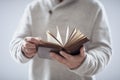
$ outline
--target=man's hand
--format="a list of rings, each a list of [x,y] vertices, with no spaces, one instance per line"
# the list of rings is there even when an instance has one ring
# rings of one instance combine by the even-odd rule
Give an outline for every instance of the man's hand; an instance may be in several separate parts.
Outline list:
[[[22,51],[24,55],[28,58],[31,58],[36,54],[37,50],[37,45],[41,43],[40,42],[41,40],[39,38],[35,37],[26,37],[23,42],[22,47]]]
[[[60,55],[58,55],[56,53],[52,52],[50,53],[50,55],[54,59],[57,60],[59,62],[67,66],[68,68],[70,68],[70,69],[75,69],[79,67],[85,59],[86,58],[86,54],[85,54],[85,48],[83,47],[80,49],[80,54],[79,55],[73,56],[68,54],[69,54],[63,51],[60,51],[60,54],[62,55],[61,57]],[[62,56],[64,56],[62,57]]]

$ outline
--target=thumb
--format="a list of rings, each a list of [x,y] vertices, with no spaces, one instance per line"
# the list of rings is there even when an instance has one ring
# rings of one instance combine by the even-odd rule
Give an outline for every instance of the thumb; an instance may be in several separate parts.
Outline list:
[[[38,45],[41,39],[38,37],[26,37],[25,40],[26,41],[37,45],[37,43]]]

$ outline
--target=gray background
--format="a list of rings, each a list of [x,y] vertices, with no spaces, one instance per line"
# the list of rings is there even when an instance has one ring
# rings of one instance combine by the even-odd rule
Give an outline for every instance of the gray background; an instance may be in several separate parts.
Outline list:
[[[29,2],[33,0],[0,0],[0,37],[0,57],[0,80],[27,80],[28,78],[28,63],[26,64],[19,64],[14,61],[11,57],[9,53],[9,43],[15,30],[18,23],[22,14],[23,14],[24,9]],[[104,71],[100,72],[97,76],[97,80],[120,80],[120,61],[119,63],[120,57],[119,49],[120,41],[119,43],[120,39],[119,37],[120,33],[119,26],[120,28],[120,1],[118,0],[101,0],[105,7],[107,12],[109,21],[110,23],[112,39],[113,54],[111,60],[109,64]]]

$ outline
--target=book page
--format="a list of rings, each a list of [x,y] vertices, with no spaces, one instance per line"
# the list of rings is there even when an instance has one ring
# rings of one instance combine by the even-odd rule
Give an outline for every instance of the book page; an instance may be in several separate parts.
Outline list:
[[[56,39],[54,35],[53,35],[48,31],[46,32],[47,36],[47,41],[53,43],[60,45],[59,41]]]
[[[69,26],[67,26],[66,37],[64,45],[65,44],[68,42],[69,36]]]
[[[57,31],[57,38],[56,36],[57,40],[59,40],[60,45],[63,46],[63,44],[61,36],[59,31],[58,26],[56,27]]]

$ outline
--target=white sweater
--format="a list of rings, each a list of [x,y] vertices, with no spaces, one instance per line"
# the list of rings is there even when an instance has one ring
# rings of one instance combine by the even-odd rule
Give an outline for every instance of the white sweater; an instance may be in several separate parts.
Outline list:
[[[29,65],[30,70],[29,79],[32,80],[94,80],[93,76],[105,68],[105,67],[108,63],[111,56],[111,45],[109,31],[109,26],[107,20],[106,14],[104,8],[101,3],[97,0],[65,0],[61,3],[57,5],[52,8],[48,7],[47,0],[34,0],[33,2],[29,4],[25,10],[25,11],[22,18],[17,30],[10,44],[10,52],[13,58],[18,62],[25,63],[29,61],[30,61],[30,67]],[[86,50],[87,56],[85,60],[81,66],[79,68],[72,70],[69,69],[63,65],[55,61],[50,59],[44,58],[42,57],[49,57],[49,53],[44,49],[40,48],[39,49],[36,56],[31,59],[28,59],[22,54],[21,49],[22,42],[24,38],[29,36],[36,37],[40,37],[45,40],[46,40],[46,30],[50,30],[51,32],[56,33],[56,26],[59,26],[60,32],[62,37],[65,38],[64,33],[65,35],[66,28],[69,24],[71,30],[74,26],[81,30],[85,35],[87,35],[90,40],[85,46]],[[51,8],[51,12],[49,11]]]

